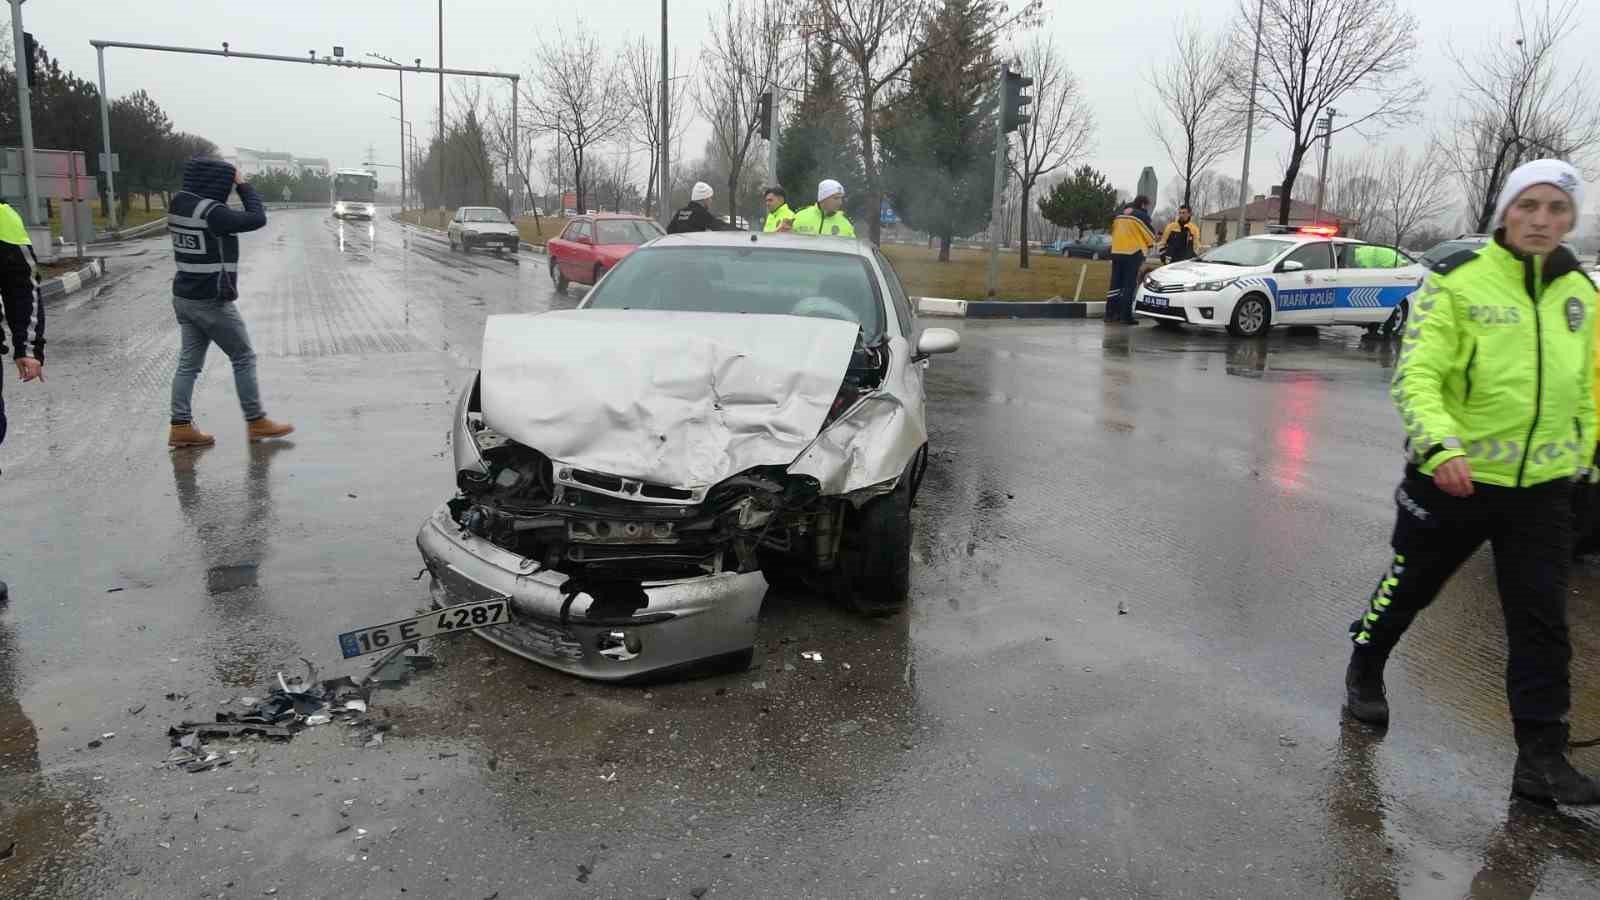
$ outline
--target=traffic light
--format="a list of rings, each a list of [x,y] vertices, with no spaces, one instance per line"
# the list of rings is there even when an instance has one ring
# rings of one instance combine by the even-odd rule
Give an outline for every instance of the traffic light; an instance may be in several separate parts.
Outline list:
[[[26,58],[25,62],[28,84],[31,86],[37,83],[36,67],[37,43],[31,33],[24,32],[24,47]]]
[[[758,97],[756,118],[759,126],[759,134],[762,139],[771,139],[773,107],[772,106],[773,94],[769,91],[763,93]]]
[[[1021,92],[1035,83],[1034,79],[1025,77],[1019,73],[1010,71],[1007,67],[1003,79],[1003,130],[1008,133],[1016,130],[1030,121],[1030,116],[1022,112],[1023,107],[1032,104],[1033,98]]]

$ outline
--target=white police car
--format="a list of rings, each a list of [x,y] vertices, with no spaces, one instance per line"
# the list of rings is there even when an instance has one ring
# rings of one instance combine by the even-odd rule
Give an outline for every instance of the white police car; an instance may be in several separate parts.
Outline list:
[[[1406,298],[1419,286],[1427,270],[1408,255],[1392,247],[1334,236],[1334,229],[1312,226],[1294,232],[1248,236],[1217,247],[1197,258],[1156,269],[1145,278],[1135,299],[1136,314],[1153,320],[1225,329],[1238,336],[1257,336],[1276,325],[1356,325],[1396,332],[1406,319]]]

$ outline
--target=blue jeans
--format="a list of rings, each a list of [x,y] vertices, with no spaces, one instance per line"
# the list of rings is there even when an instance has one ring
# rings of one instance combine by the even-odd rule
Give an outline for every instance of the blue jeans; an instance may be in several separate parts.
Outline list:
[[[174,296],[173,306],[181,331],[182,344],[171,393],[171,420],[173,424],[190,424],[193,420],[191,405],[195,383],[202,369],[209,346],[214,343],[226,353],[232,364],[236,389],[245,419],[251,421],[264,417],[256,374],[256,359],[245,324],[234,303],[214,300],[193,300]]]

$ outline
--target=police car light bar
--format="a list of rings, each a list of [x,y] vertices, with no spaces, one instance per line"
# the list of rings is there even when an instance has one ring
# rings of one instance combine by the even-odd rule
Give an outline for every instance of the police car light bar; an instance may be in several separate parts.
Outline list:
[[[1336,225],[1318,224],[1299,227],[1297,231],[1302,234],[1330,237],[1338,235],[1339,227]]]

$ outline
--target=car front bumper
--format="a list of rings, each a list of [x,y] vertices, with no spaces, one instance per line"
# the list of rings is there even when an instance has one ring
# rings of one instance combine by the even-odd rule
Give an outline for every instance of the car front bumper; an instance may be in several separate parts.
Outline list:
[[[519,236],[504,234],[480,233],[475,235],[463,236],[463,244],[469,244],[474,247],[488,247],[499,246],[514,251],[519,247]]]
[[[602,603],[582,591],[570,599],[561,589],[569,576],[552,570],[540,570],[536,564],[461,529],[442,506],[421,527],[416,542],[432,578],[430,588],[435,607],[498,597],[509,597],[513,620],[509,624],[476,630],[480,636],[510,652],[567,673],[596,680],[621,681],[660,677],[694,668],[748,663],[767,584],[760,572],[721,574],[642,584],[648,602],[638,609],[604,608]]]
[[[1233,291],[1202,291],[1153,293],[1141,286],[1135,298],[1134,315],[1155,320],[1181,323],[1208,328],[1224,328],[1228,325],[1237,296]]]

